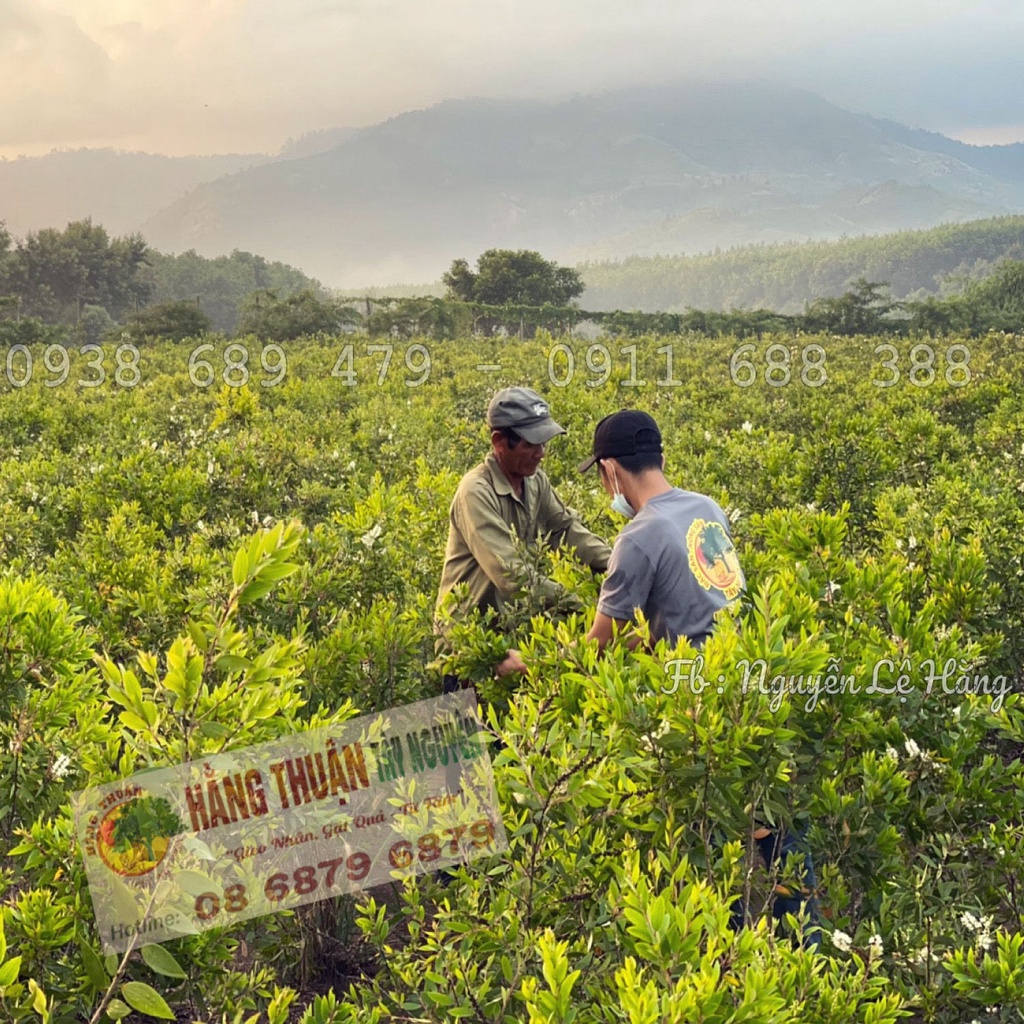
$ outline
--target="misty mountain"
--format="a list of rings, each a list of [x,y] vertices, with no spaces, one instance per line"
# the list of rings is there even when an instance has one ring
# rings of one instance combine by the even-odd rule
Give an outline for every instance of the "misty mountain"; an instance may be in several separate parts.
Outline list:
[[[980,219],[991,215],[992,207],[927,186],[904,185],[891,181],[878,185],[845,187],[810,203],[794,202],[792,196],[779,190],[774,195],[763,189],[743,197],[726,206],[708,206],[677,216],[670,216],[569,253],[571,261],[615,260],[666,254],[692,254],[747,245],[753,242],[765,244],[795,240],[830,240],[852,235],[921,229],[940,224]]]
[[[354,128],[333,128],[308,132],[296,138],[287,140],[278,153],[276,159],[295,159],[327,151],[334,148],[351,138],[358,130]]]
[[[804,91],[760,84],[631,89],[555,103],[478,99],[450,101],[353,132],[328,151],[260,166],[199,187],[143,224],[144,234],[159,248],[216,253],[240,247],[297,265],[332,284],[352,285],[436,278],[455,256],[474,257],[488,247],[527,247],[562,260],[613,258],[652,253],[690,253],[740,243],[840,237],[1024,210],[1024,147],[975,147],[842,109]]]
[[[201,184],[135,225],[157,249],[215,255],[239,248],[298,266],[329,284],[355,286],[414,280],[435,280],[457,255],[472,259],[488,247],[531,248],[564,262],[661,253],[682,254],[746,243],[837,238],[1024,211],[1024,146],[978,147],[839,108],[810,93],[770,84],[691,85],[623,90],[557,102],[481,99],[452,100],[365,128],[313,133],[287,145],[279,156]]]
[[[203,182],[209,181],[271,159],[261,154],[176,157],[102,149],[54,151],[44,156],[0,161],[0,221],[5,221],[8,230],[16,237],[46,227],[62,228],[69,222],[91,217],[94,223],[101,223],[113,236],[134,232],[154,211],[178,199]]]

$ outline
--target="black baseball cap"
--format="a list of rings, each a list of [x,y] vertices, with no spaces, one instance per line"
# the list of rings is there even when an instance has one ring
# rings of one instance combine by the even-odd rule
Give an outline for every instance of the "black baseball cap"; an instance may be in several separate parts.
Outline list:
[[[581,473],[586,472],[600,459],[624,457],[638,454],[661,453],[663,449],[660,431],[655,421],[648,413],[638,410],[623,410],[607,416],[599,422],[595,429],[592,456],[580,463],[578,468]]]
[[[530,444],[545,444],[557,435],[566,433],[564,429],[552,419],[547,402],[537,392],[521,387],[509,387],[497,392],[491,399],[487,413],[488,424],[492,429],[510,427]]]

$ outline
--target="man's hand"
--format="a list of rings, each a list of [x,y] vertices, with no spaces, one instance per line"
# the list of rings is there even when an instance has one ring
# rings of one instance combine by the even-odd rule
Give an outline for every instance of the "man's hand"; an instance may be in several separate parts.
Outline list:
[[[517,649],[510,649],[505,659],[498,664],[495,669],[496,675],[500,678],[513,673],[524,673],[528,670]]]

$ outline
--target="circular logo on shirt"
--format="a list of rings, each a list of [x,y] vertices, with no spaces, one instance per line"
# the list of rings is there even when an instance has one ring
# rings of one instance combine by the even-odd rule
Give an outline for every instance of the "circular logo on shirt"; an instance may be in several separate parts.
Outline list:
[[[690,567],[696,579],[705,590],[715,589],[721,591],[728,601],[736,597],[743,585],[743,577],[733,543],[722,525],[717,522],[696,518],[687,531],[687,547]]]

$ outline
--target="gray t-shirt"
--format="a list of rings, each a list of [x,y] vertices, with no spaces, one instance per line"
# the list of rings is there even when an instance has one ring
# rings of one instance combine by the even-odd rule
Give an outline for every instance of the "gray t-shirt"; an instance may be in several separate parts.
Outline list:
[[[598,611],[617,620],[632,620],[638,607],[650,623],[653,640],[664,638],[673,645],[681,634],[699,647],[712,632],[714,614],[738,596],[745,583],[730,534],[728,520],[717,502],[704,495],[676,488],[650,499],[616,539],[598,603]]]

